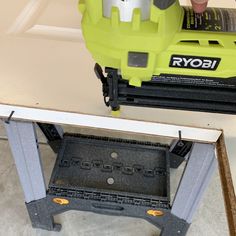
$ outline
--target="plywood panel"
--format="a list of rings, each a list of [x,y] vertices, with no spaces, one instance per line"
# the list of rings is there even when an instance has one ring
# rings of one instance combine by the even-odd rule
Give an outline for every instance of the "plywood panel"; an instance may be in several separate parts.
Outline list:
[[[0,82],[1,86],[0,93],[0,103],[62,111],[97,115],[108,116],[110,115],[109,109],[104,106],[101,91],[101,84],[96,78],[93,72],[93,68],[94,62],[80,38],[80,17],[77,13],[76,4],[77,0],[24,0],[16,1],[11,0],[7,1],[3,1],[0,10]],[[236,182],[236,159],[234,156],[236,152],[236,116],[193,112],[128,107],[122,109],[122,118],[137,119],[157,122],[172,123],[180,125],[208,128],[224,129],[229,155],[230,163],[232,167],[233,180]],[[24,8],[28,6],[34,2],[39,7],[35,9],[35,13],[31,15],[27,13],[27,21],[22,29],[17,31],[21,27],[15,23]],[[235,7],[235,0],[211,0],[209,4],[227,7]],[[36,29],[33,33],[31,29],[36,26],[47,26],[49,30],[40,34]],[[9,34],[9,29],[13,30],[14,34]],[[188,1],[181,1],[185,3]]]

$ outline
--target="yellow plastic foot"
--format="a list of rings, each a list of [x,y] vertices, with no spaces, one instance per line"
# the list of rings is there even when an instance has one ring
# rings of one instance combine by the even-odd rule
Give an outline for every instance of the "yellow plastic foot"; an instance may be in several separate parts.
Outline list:
[[[120,117],[121,113],[121,111],[119,110],[115,111],[111,111],[111,113],[112,117]]]

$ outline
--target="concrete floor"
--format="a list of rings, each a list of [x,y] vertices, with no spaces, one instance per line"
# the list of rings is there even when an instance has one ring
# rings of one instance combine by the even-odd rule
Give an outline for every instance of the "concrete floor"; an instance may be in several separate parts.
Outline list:
[[[24,203],[24,198],[15,167],[7,140],[0,140],[0,191],[1,195],[0,200],[0,216],[1,220],[0,235],[18,236],[31,236],[35,235],[40,236],[74,236],[78,235],[83,236],[145,236],[158,236],[159,232],[154,226],[142,220],[130,218],[105,216],[82,212],[67,212],[55,217],[57,223],[62,223],[63,227],[60,233],[49,232],[32,228]],[[219,175],[217,172],[213,178],[193,221],[188,233],[189,236],[229,236],[222,194]],[[53,167],[56,156],[46,144],[40,145],[41,154],[47,182],[49,181],[51,171]],[[172,169],[171,176],[171,194],[173,198],[184,165],[183,164],[178,171]],[[0,124],[0,137],[6,137],[3,128]],[[45,142],[45,139],[39,134],[41,142]],[[86,134],[89,131],[83,130],[78,130]],[[150,139],[150,137],[141,137],[141,139]],[[70,128],[70,131],[79,132],[76,130]],[[89,133],[95,133],[92,129]],[[106,134],[103,131],[102,135]]]

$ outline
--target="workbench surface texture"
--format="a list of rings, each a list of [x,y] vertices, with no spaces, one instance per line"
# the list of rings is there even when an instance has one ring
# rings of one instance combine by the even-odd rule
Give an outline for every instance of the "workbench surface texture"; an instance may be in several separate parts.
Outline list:
[[[26,107],[104,116],[110,116],[110,111],[103,103],[102,93],[100,81],[96,78],[93,70],[94,62],[91,56],[85,47],[80,28],[80,21],[81,17],[77,10],[77,0],[34,0],[6,1],[1,0],[0,13],[0,104],[16,105]],[[172,110],[128,107],[122,107],[121,118],[134,119],[175,124],[179,125],[205,128],[220,129],[224,130],[234,184],[236,186],[236,115],[228,115],[204,113]],[[224,7],[236,7],[235,0],[211,0],[210,4],[215,6]],[[189,3],[182,0],[183,4]]]

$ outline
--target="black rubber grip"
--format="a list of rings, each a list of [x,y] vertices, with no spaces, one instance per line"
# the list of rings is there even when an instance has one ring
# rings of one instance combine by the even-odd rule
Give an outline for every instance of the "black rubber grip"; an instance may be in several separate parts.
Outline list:
[[[162,10],[166,9],[172,5],[176,0],[154,0],[154,2],[153,2],[155,6]]]

